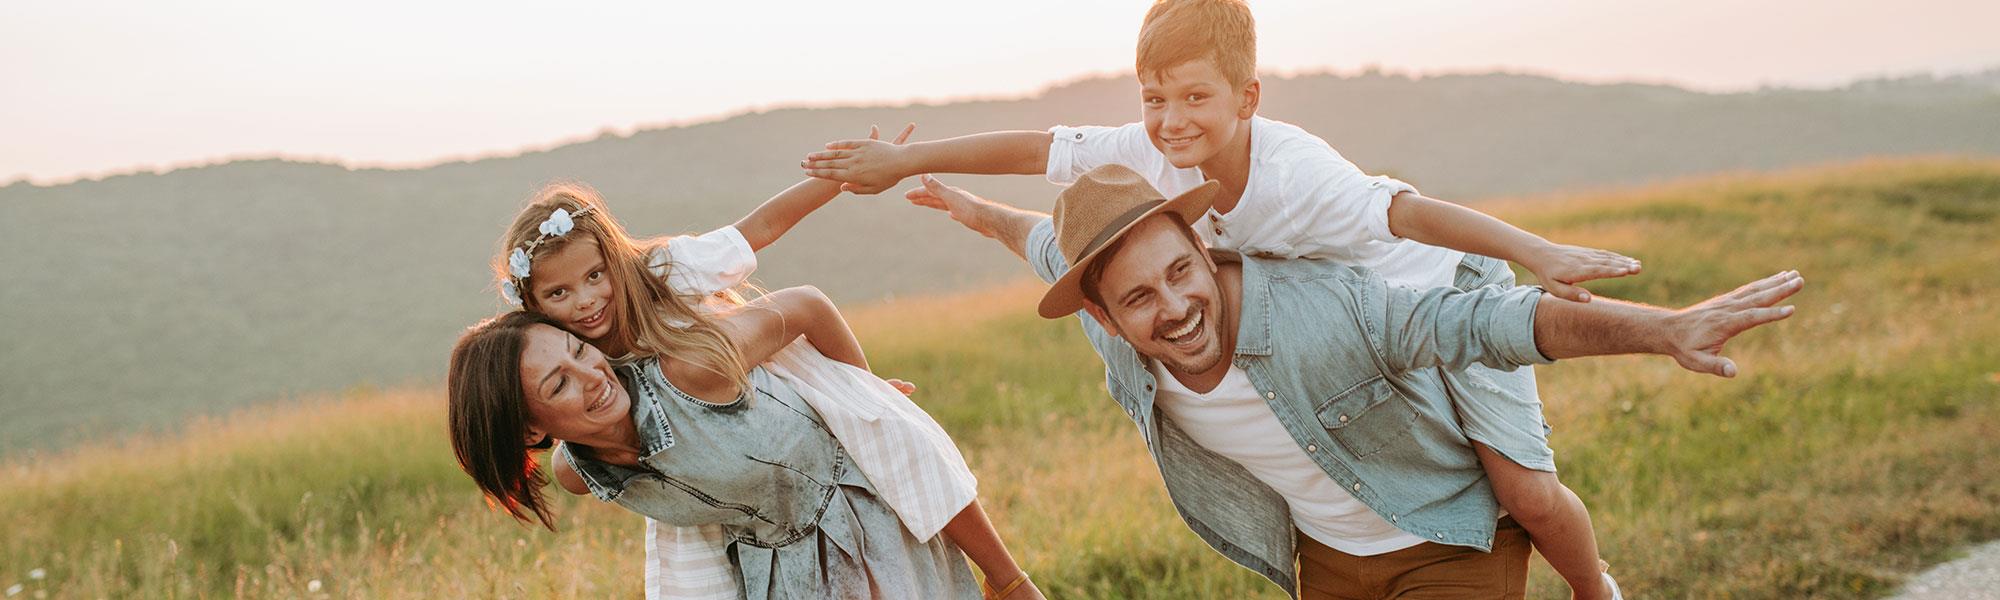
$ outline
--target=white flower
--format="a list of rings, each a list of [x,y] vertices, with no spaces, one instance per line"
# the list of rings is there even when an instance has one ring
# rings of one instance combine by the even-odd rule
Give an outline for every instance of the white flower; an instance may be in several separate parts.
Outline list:
[[[37,568],[32,570],[28,573],[28,577],[32,580],[41,580],[45,578],[47,574],[45,569]]]
[[[6,588],[5,593],[6,596],[11,597],[19,594],[24,589],[23,585],[17,583]]]
[[[307,585],[307,591],[310,593],[318,593],[322,588],[322,581],[315,579],[309,581]]]
[[[521,248],[515,248],[510,254],[508,259],[509,271],[515,278],[525,278],[529,276],[531,272],[531,259],[526,250]]]
[[[558,208],[539,226],[540,233],[550,236],[560,237],[565,235],[572,230],[574,224],[570,214],[566,209]]]
[[[516,306],[520,306],[524,305],[519,289],[512,280],[501,282],[500,289],[504,299],[511,304]]]

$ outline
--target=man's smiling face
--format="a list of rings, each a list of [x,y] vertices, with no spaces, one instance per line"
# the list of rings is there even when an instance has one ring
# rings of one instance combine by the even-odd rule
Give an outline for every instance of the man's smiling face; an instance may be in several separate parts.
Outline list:
[[[1126,340],[1139,354],[1161,361],[1171,372],[1193,376],[1205,374],[1227,363],[1222,314],[1222,295],[1216,277],[1216,269],[1207,252],[1193,241],[1191,233],[1165,213],[1146,218],[1124,234],[1122,242],[1107,255],[1098,258],[1104,265],[1094,284],[1087,277],[1081,284],[1094,288],[1103,305],[1089,304],[1085,309],[1110,332]]]

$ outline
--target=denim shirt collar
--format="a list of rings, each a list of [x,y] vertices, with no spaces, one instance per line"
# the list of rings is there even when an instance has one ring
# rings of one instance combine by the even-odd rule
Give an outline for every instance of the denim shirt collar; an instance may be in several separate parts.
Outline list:
[[[637,430],[640,450],[639,463],[646,463],[675,444],[675,438],[672,427],[661,404],[661,394],[649,378],[659,374],[657,361],[643,360],[617,367],[618,374],[626,381],[627,392],[631,397],[633,423]],[[578,457],[564,443],[558,451],[559,459],[567,461],[597,499],[608,502],[614,500],[623,493],[627,481],[647,472],[631,468]]]
[[[1257,261],[1244,260],[1241,255],[1231,250],[1211,249],[1211,255],[1218,264],[1233,263],[1241,265],[1241,277],[1237,307],[1239,311],[1237,334],[1234,355],[1270,356],[1272,352],[1271,333],[1271,287],[1268,282],[1269,272]]]

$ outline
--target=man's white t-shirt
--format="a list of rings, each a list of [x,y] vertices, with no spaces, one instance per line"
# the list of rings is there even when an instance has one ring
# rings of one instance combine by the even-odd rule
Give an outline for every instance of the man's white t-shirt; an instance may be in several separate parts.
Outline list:
[[[1353,496],[1325,473],[1288,433],[1241,368],[1232,366],[1217,388],[1206,394],[1192,392],[1155,361],[1152,368],[1159,382],[1155,405],[1198,444],[1239,464],[1285,499],[1296,527],[1307,536],[1335,550],[1358,556],[1378,555],[1418,545],[1427,541],[1398,529]]]
[[[1319,138],[1294,125],[1257,116],[1250,120],[1251,163],[1247,185],[1237,205],[1227,214],[1211,211],[1192,225],[1210,245],[1254,256],[1323,258],[1349,265],[1373,269],[1392,283],[1425,288],[1452,285],[1463,252],[1399,239],[1390,232],[1387,215],[1391,197],[1400,192],[1416,192],[1415,188],[1394,178],[1367,175]],[[1093,168],[1117,163],[1137,171],[1169,199],[1186,192],[1206,180],[1198,168],[1176,168],[1150,141],[1141,122],[1117,127],[1054,127],[1046,175],[1051,182],[1066,186]]]

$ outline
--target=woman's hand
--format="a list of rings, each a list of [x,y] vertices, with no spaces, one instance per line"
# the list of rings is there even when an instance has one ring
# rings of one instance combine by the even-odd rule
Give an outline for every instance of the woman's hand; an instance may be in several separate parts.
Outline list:
[[[913,395],[917,390],[916,384],[906,381],[898,379],[885,379],[887,383],[898,391],[907,396]]]

